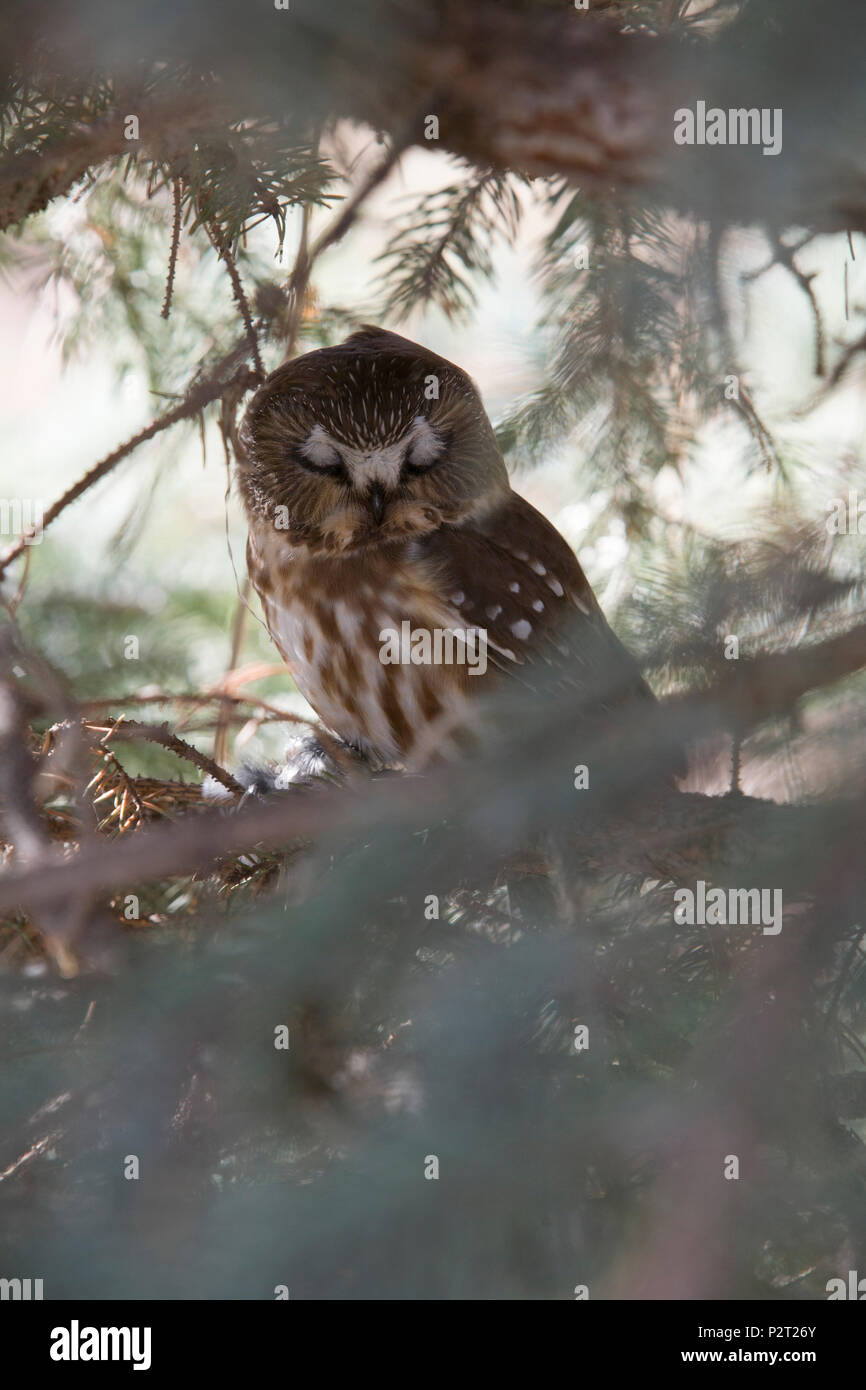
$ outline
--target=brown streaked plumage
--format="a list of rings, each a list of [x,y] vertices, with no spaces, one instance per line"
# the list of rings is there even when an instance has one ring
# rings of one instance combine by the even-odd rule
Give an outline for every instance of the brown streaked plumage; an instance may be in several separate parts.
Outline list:
[[[378,328],[365,327],[337,347],[314,351],[277,369],[256,394],[242,424],[238,480],[250,523],[248,566],[271,634],[305,696],[328,729],[389,765],[416,766],[449,741],[458,747],[471,724],[477,695],[507,674],[531,684],[533,672],[554,673],[573,686],[577,700],[598,688],[600,672],[612,698],[652,698],[633,662],[609,629],[575,555],[553,526],[510,487],[507,471],[476,389],[461,369],[412,342]],[[487,672],[470,674],[471,663],[383,664],[381,634],[409,622],[411,633],[481,629],[486,635]]]

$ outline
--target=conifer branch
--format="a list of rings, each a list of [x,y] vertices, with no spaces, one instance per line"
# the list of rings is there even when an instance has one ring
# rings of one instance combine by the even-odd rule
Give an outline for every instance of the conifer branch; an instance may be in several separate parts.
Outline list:
[[[124,719],[105,728],[95,725],[84,725],[87,729],[104,734],[103,742],[109,742],[116,739],[125,740],[140,738],[160,745],[196,767],[219,782],[233,795],[242,796],[245,788],[225,769],[215,760],[207,756],[173,733],[168,724],[152,725],[133,720]]]

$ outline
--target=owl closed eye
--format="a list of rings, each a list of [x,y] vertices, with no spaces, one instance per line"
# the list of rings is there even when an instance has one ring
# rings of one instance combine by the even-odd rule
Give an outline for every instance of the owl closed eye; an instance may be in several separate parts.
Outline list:
[[[311,551],[346,552],[360,546],[426,533],[445,523],[457,523],[475,507],[507,491],[507,475],[488,422],[469,378],[453,365],[421,349],[406,352],[406,340],[366,329],[336,348],[310,353],[276,371],[251,403],[242,434],[246,458],[241,467],[241,486],[248,511],[266,525],[280,507],[286,539],[300,541]]]

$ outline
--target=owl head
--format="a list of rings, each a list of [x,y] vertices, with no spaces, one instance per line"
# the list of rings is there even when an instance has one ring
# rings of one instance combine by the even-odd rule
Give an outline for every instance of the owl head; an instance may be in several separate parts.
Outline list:
[[[405,338],[367,325],[339,345],[311,352],[279,367],[256,393],[247,411],[240,434],[239,484],[250,519],[274,526],[288,544],[330,554],[392,543],[478,516],[501,502],[509,488],[506,469],[476,388],[462,369]]]

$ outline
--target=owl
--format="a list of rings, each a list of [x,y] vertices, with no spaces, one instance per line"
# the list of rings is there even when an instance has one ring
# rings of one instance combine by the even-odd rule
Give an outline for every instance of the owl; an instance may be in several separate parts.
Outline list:
[[[249,522],[248,565],[272,639],[325,728],[379,766],[415,769],[464,749],[483,705],[478,696],[509,680],[568,685],[578,704],[603,674],[607,702],[653,698],[631,658],[611,632],[573,550],[547,519],[514,491],[478,392],[464,370],[413,342],[377,327],[365,326],[342,343],[290,360],[271,374],[249,404],[239,436],[238,482]]]

